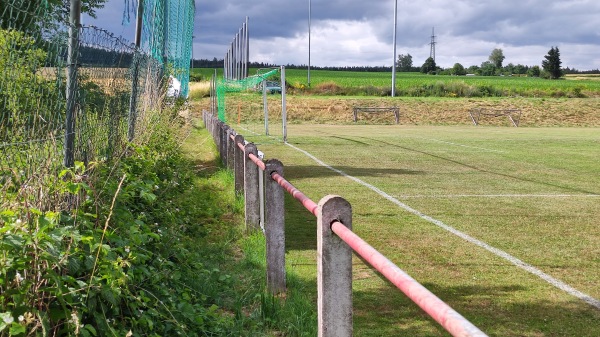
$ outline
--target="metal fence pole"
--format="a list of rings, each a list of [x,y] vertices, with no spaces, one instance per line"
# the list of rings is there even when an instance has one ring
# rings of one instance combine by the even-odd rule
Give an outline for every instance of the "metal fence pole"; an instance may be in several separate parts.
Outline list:
[[[137,118],[137,103],[138,89],[138,85],[140,54],[138,49],[136,48],[133,59],[132,70],[132,88],[131,92],[130,101],[128,121],[128,141],[133,141],[135,134],[135,126]]]
[[[260,170],[253,161],[249,158],[249,154],[257,155],[258,152],[256,146],[252,143],[247,143],[244,148],[244,186],[245,208],[245,223],[247,232],[258,230],[260,229],[260,222],[261,218],[260,213],[261,206],[260,204],[262,191],[259,184],[259,178],[263,174],[259,174]]]
[[[286,97],[286,83],[285,66],[281,66],[281,94],[282,116],[283,139],[284,142],[287,142],[287,118]]]
[[[244,160],[244,150],[238,146],[240,144],[244,145],[244,137],[241,135],[236,135],[234,143],[234,154],[235,152],[234,161],[234,166],[235,190],[236,194],[243,194],[244,190],[244,169],[245,165]]]
[[[141,54],[139,50],[141,46],[141,38],[143,27],[143,1],[138,1],[136,26],[135,43],[136,48],[133,59],[132,70],[132,88],[131,92],[128,122],[128,141],[132,141],[135,136],[135,126],[137,118],[137,102],[139,79],[138,81]]]
[[[283,177],[283,164],[274,158],[266,162],[266,169],[264,172],[265,194],[265,227],[267,271],[267,287],[270,293],[275,294],[286,292],[285,250],[284,193],[283,188],[271,177],[271,173],[276,172]]]
[[[338,221],[348,228],[352,229],[352,212],[351,205],[344,199],[338,196],[329,195],[320,200],[318,205],[317,222],[317,253],[318,259],[317,263],[318,309],[318,337],[352,336],[352,250],[348,245],[332,232],[331,225],[334,221]]]
[[[267,87],[266,79],[263,79],[262,84],[263,105],[264,115],[265,135],[269,136],[269,125],[268,106],[267,95],[267,91],[266,87]]]
[[[67,106],[65,122],[64,155],[63,163],[65,167],[74,167],[74,162],[76,117],[75,117],[78,95],[78,72],[79,36],[79,30],[81,26],[81,0],[70,0],[70,18],[68,50],[66,94]]]

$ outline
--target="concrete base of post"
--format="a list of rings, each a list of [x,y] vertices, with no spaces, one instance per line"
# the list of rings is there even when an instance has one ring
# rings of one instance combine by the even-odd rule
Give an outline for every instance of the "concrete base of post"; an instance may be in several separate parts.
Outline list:
[[[352,213],[351,206],[344,198],[329,195],[321,199],[318,205],[317,226],[317,258],[318,314],[318,337],[329,337],[352,336],[353,329],[352,306],[352,249],[331,231],[331,224],[335,221],[339,221],[351,230],[352,226]]]

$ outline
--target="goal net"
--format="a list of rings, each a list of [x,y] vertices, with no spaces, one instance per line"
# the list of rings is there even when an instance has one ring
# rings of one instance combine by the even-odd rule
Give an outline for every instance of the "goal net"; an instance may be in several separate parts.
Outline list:
[[[281,68],[272,68],[268,69],[259,69],[256,74],[239,80],[233,80],[221,79],[214,81],[216,101],[213,105],[220,120],[225,122],[247,139],[259,143],[285,140],[285,117],[283,113],[285,104],[285,89],[281,87],[282,83],[278,74]]]

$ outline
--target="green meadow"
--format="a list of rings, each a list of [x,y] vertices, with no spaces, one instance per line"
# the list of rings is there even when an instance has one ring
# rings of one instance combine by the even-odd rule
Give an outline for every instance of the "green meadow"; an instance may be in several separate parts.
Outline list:
[[[538,78],[511,76],[463,76],[429,75],[418,73],[397,73],[396,82],[396,96],[421,97],[511,97],[517,96],[532,97],[551,97],[555,98],[566,97],[579,98],[600,96],[600,82],[597,77],[584,77],[568,76],[564,79],[558,80],[549,80]],[[391,94],[391,73],[381,72],[363,72],[311,70],[311,87],[307,86],[307,69],[286,69],[286,78],[291,94],[306,94],[388,96]],[[213,75],[214,69],[193,69],[192,72],[197,78],[208,79]],[[256,69],[250,69],[249,75],[256,74]],[[222,68],[217,72],[222,75]]]

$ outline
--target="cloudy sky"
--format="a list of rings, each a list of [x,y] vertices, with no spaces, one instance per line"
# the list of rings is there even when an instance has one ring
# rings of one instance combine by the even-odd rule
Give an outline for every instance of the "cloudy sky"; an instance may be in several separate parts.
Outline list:
[[[450,68],[457,62],[465,66],[478,65],[487,60],[494,47],[502,49],[506,58],[504,64],[540,65],[543,58],[552,46],[559,46],[563,66],[585,70],[600,68],[600,0],[426,0],[414,1],[398,0],[397,54],[412,54],[414,66],[420,66],[430,54],[431,29],[435,26],[437,65]],[[267,62],[275,64],[308,64],[308,0],[196,0],[194,58],[221,59],[247,16],[249,17],[251,61]],[[311,65],[316,66],[393,65],[393,34],[394,0],[312,0]],[[134,27],[121,25],[124,0],[108,0],[106,8],[98,13],[99,19],[96,24],[126,37],[132,36]]]

